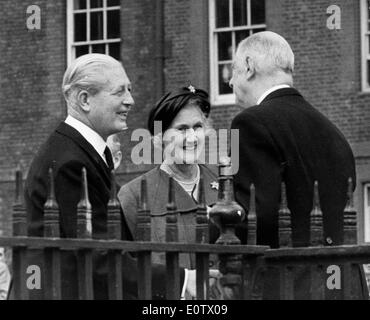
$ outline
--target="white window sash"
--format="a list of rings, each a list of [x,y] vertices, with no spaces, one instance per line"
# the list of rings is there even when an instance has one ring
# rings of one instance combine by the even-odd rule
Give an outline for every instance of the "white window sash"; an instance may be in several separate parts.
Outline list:
[[[210,59],[210,96],[212,105],[232,105],[236,103],[235,94],[220,94],[219,91],[219,71],[218,71],[220,63],[224,64],[227,62],[231,63],[233,61],[218,61],[218,39],[217,34],[221,32],[232,32],[232,44],[233,48],[236,48],[236,31],[262,29],[266,29],[266,24],[259,24],[251,25],[251,2],[247,0],[247,25],[239,26],[234,27],[233,10],[233,1],[229,0],[229,12],[230,26],[218,28],[216,26],[216,0],[209,0],[209,37]]]
[[[86,1],[86,9],[82,9],[74,10],[74,0],[67,0],[67,8],[66,12],[67,16],[67,32],[66,30],[67,38],[67,61],[68,65],[74,60],[76,47],[77,46],[87,45],[89,49],[89,53],[93,52],[92,51],[92,45],[101,44],[105,44],[105,52],[109,55],[109,44],[114,43],[120,43],[122,38],[113,38],[107,39],[108,34],[108,11],[119,10],[122,8],[119,6],[115,6],[107,7],[107,0],[103,0],[103,6],[100,8],[90,8],[90,1]],[[90,12],[103,12],[103,39],[97,40],[90,40],[90,32],[91,34],[90,25]],[[86,13],[86,41],[74,41],[74,15],[77,13]]]

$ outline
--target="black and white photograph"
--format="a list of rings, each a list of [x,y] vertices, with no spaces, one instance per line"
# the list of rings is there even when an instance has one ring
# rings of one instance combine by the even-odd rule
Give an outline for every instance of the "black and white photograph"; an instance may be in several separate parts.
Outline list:
[[[221,319],[241,317],[242,300],[370,300],[370,0],[0,0],[0,300],[48,300],[129,300],[135,303],[124,305],[140,319],[161,317],[184,319],[210,316]]]

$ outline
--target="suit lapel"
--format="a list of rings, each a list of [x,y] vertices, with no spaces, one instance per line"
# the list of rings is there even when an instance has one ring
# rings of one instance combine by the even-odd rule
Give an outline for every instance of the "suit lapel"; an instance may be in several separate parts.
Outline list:
[[[75,129],[67,124],[62,122],[56,130],[56,132],[65,136],[71,139],[84,150],[87,155],[92,159],[97,168],[99,168],[107,179],[110,181],[110,174],[109,169],[101,157],[92,145]]]

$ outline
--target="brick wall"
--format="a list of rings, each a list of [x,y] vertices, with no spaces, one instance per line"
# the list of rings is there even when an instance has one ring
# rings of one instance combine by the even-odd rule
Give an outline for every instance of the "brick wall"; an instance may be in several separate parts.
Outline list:
[[[25,171],[39,146],[57,124],[65,112],[63,106],[60,90],[61,81],[65,65],[66,42],[65,37],[65,6],[64,1],[49,1],[45,0],[29,1],[20,1],[2,0],[1,5],[2,18],[0,20],[0,46],[1,50],[0,67],[0,80],[1,84],[0,97],[0,205],[0,229],[9,225],[9,211],[8,206],[14,195],[9,193],[12,189],[7,182],[14,179],[14,170],[18,165]],[[26,26],[27,15],[26,10],[29,5],[38,5],[41,10],[41,30],[28,30]]]

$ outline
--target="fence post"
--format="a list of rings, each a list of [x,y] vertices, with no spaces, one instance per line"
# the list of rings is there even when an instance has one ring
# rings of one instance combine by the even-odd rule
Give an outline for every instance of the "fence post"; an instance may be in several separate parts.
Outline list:
[[[27,280],[26,274],[27,266],[27,247],[22,246],[18,246],[13,248],[12,253],[13,282],[12,286],[14,291],[14,300],[26,300],[29,298],[28,291],[26,284]],[[17,237],[27,237],[27,222],[26,211],[24,206],[23,195],[23,185],[22,172],[19,170],[17,170],[15,180],[16,188],[16,192],[15,201],[13,207],[13,235]]]
[[[108,295],[110,300],[123,300],[122,275],[122,256],[120,250],[108,250]],[[117,198],[117,189],[114,172],[111,170],[111,192],[109,201],[107,207],[107,224],[108,240],[121,240],[121,209],[120,204]]]
[[[198,203],[196,215],[196,243],[204,244],[209,243],[209,225],[207,215],[206,201],[205,197],[204,186],[204,181],[203,174],[201,173],[199,182],[198,197]],[[197,300],[209,300],[209,253],[196,253],[196,276]]]
[[[44,248],[44,261],[46,273],[45,274],[45,299],[60,300],[61,298],[61,257],[59,248]],[[50,167],[49,172],[49,184],[48,197],[44,207],[44,237],[49,238],[60,238],[59,221],[59,207],[56,201],[53,170]]]
[[[77,251],[78,278],[79,300],[91,300],[94,298],[93,289],[93,274],[92,251],[91,249],[82,249]],[[77,238],[86,239],[92,239],[92,209],[88,194],[88,189],[86,168],[82,168],[82,178],[81,199],[77,206]]]
[[[319,186],[318,181],[314,181],[313,204],[313,208],[310,214],[310,246],[314,247],[318,247],[323,246],[324,239],[323,226],[323,214],[320,205],[319,190]],[[313,263],[310,268],[311,278],[311,300],[324,300],[325,296],[325,287],[326,283],[324,275],[323,265]]]
[[[256,207],[255,192],[255,188],[254,184],[251,184],[250,189],[250,202],[249,209],[247,217],[248,225],[248,233],[247,244],[250,245],[256,245],[257,243],[257,222]]]
[[[216,244],[227,245],[237,245],[241,243],[235,234],[235,226],[245,218],[245,210],[234,200],[233,178],[230,159],[224,159],[219,165],[219,186],[218,201],[212,208],[210,212],[210,217],[220,229],[221,233],[219,238],[216,242]],[[242,255],[237,255],[223,254],[219,255],[220,261],[220,271],[223,275],[220,282],[224,289],[224,297],[226,300],[233,299],[241,299],[242,269]]]
[[[179,265],[179,252],[167,252],[166,255],[167,279],[166,280],[166,300],[178,300],[180,297],[180,288]],[[167,209],[166,216],[166,242],[178,242],[178,230],[177,207],[175,201],[174,182],[172,176],[169,179],[169,189]]]
[[[352,178],[348,179],[347,203],[347,204],[344,210],[344,228],[343,243],[346,245],[353,245],[357,244],[357,213],[354,207],[353,198],[353,183]]]
[[[281,198],[280,207],[278,213],[279,242],[279,248],[287,248],[292,247],[292,238],[291,217],[291,213],[288,207],[286,190],[286,186],[284,182],[281,183]],[[280,300],[294,300],[294,276],[293,267],[289,265],[281,264],[279,269],[280,275]]]
[[[288,247],[292,247],[292,236],[291,217],[291,213],[288,207],[286,190],[286,186],[284,182],[282,182],[281,185],[281,201],[279,210],[278,214],[279,236],[279,247],[281,248]]]
[[[148,207],[147,185],[147,181],[144,175],[141,181],[140,204],[137,215],[136,241],[144,241],[151,242],[151,218],[150,211]],[[139,272],[138,283],[138,291],[139,299],[146,300],[152,300],[152,280],[151,257],[151,251],[146,251],[144,252],[138,252],[138,268]]]

